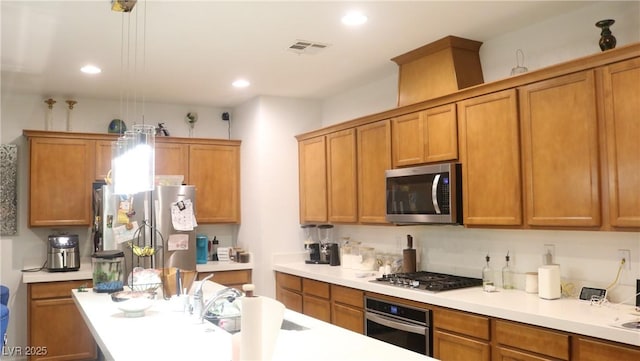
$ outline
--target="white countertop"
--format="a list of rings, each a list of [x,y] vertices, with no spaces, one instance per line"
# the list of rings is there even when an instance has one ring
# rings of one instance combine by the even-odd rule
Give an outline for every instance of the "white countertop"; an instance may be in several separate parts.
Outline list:
[[[50,272],[45,269],[35,272],[22,272],[22,283],[32,283],[51,282],[62,281],[85,280],[92,280],[92,264],[90,260],[87,261],[81,260],[80,269],[76,271],[54,272]]]
[[[481,287],[476,287],[439,292],[424,291],[370,282],[376,276],[356,277],[356,271],[327,265],[306,264],[301,262],[275,264],[274,270],[303,277],[363,290],[469,312],[575,333],[633,345],[640,346],[640,331],[627,329],[620,326],[624,322],[640,320],[640,315],[631,305],[611,304],[592,306],[589,302],[565,298],[554,300],[541,299],[535,294],[528,294],[521,290],[501,290],[491,293],[483,292]]]
[[[90,259],[87,260],[81,260],[80,268],[78,271],[56,272],[50,272],[45,269],[37,272],[22,272],[22,283],[35,283],[80,280],[91,280],[93,276],[92,273],[92,264]],[[196,265],[196,270],[199,272],[210,272],[236,270],[253,269],[253,263],[222,262],[214,261],[210,261],[205,264],[200,264]]]
[[[192,316],[172,309],[170,301],[154,300],[152,307],[145,311],[145,316],[137,318],[126,318],[107,294],[92,292],[89,288],[88,292],[79,292],[73,289],[73,298],[98,345],[108,360],[231,360],[231,335],[214,325],[206,321],[202,323]],[[273,360],[389,360],[393,359],[410,361],[415,360],[435,360],[429,357],[400,348],[332,325],[286,309],[284,318],[292,322],[310,328],[303,331],[279,331]],[[223,286],[207,281],[204,289],[205,298]]]

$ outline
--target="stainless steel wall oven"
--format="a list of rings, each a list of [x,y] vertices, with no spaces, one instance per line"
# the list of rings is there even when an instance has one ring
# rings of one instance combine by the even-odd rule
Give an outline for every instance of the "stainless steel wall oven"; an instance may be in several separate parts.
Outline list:
[[[431,312],[430,310],[416,308],[404,305],[395,304],[391,302],[374,298],[365,297],[365,334],[370,337],[416,352],[426,355],[432,356]]]

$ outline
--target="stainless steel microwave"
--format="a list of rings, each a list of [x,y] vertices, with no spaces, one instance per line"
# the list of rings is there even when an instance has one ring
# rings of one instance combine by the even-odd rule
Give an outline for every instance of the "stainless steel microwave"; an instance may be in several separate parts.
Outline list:
[[[386,170],[386,221],[399,224],[424,223],[449,224],[462,224],[461,164],[453,163],[438,164],[396,169]]]

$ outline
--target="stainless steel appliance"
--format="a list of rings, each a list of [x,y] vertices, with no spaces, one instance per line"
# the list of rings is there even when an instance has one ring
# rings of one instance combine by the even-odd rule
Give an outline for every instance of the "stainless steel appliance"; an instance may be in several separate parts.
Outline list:
[[[435,292],[471,287],[482,286],[482,279],[445,274],[423,271],[417,271],[419,272],[388,274],[370,281],[376,283],[383,283],[398,287],[403,287]]]
[[[80,267],[80,257],[78,235],[50,235],[48,238],[48,250],[47,267],[48,271],[56,272],[73,271],[77,271]]]
[[[430,327],[431,323],[431,311],[427,309],[421,309],[365,296],[365,334],[370,337],[425,355],[432,356],[432,335]]]
[[[114,195],[112,185],[94,184],[94,203],[99,203],[99,207],[93,207],[101,212],[95,214],[96,224],[94,230],[99,250],[122,250],[125,255],[125,278],[135,266],[150,268],[168,268],[173,267],[194,272],[196,268],[196,224],[189,225],[187,214],[195,214],[196,210],[195,187],[191,185],[171,186],[156,186],[154,191],[139,193],[132,196]],[[147,245],[155,249],[155,254],[151,257],[134,257],[129,246],[130,241],[142,247]],[[182,222],[186,221],[186,227]]]
[[[461,165],[453,163],[445,163],[407,168],[394,169],[386,171],[386,221],[399,224],[424,223],[457,224],[462,224]]]

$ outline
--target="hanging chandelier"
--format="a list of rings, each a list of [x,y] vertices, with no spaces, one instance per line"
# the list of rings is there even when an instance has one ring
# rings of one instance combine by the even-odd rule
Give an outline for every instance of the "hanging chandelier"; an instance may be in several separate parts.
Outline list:
[[[121,73],[121,119],[129,120],[129,101],[133,103],[133,112],[134,124],[131,130],[124,131],[118,139],[112,143],[112,171],[111,178],[115,194],[128,195],[153,190],[155,177],[155,127],[144,123],[144,96],[142,96],[140,123],[136,123],[137,97],[137,74],[145,71],[146,21],[146,2],[144,2],[143,14],[139,17],[140,8],[133,10],[137,0],[112,0],[112,10],[122,13]],[[138,51],[138,28],[142,28],[141,51]],[[140,62],[142,69],[137,69]],[[140,26],[140,19],[142,19],[142,26]],[[132,33],[132,21],[134,29]],[[134,41],[130,41],[133,35]],[[132,46],[134,50],[132,54],[131,50]]]

